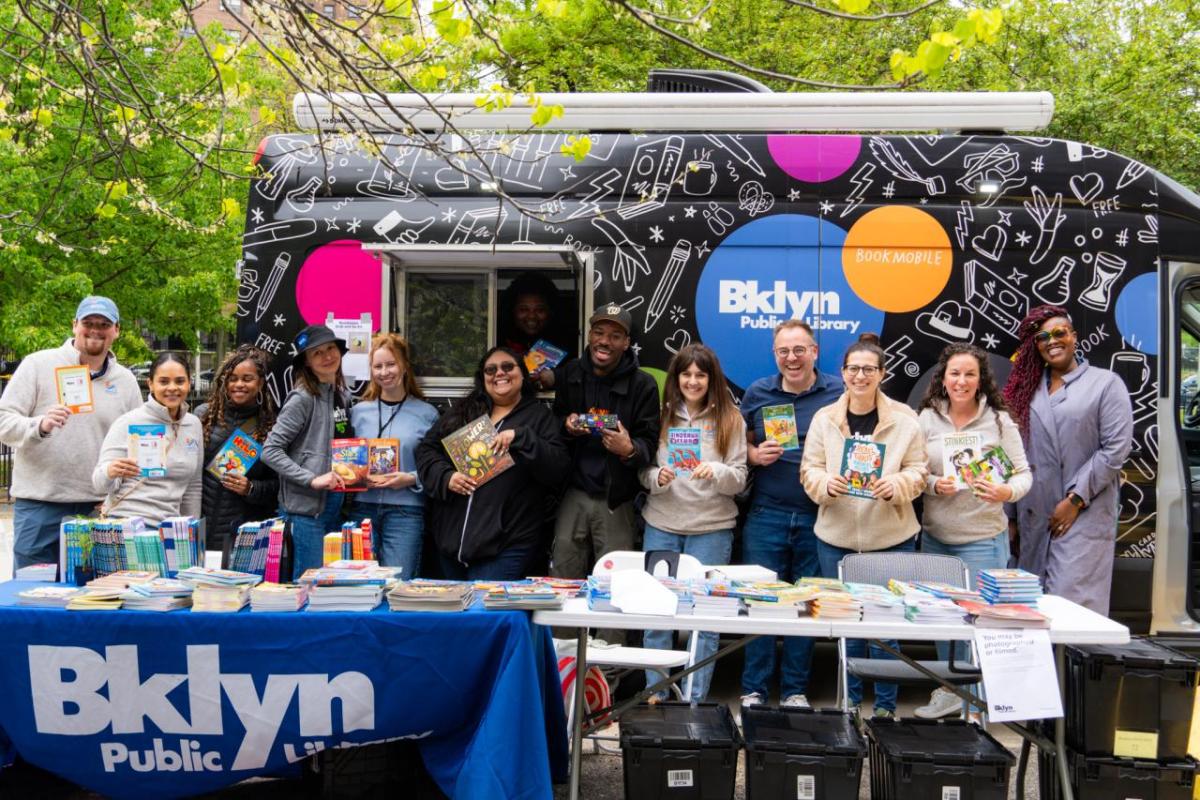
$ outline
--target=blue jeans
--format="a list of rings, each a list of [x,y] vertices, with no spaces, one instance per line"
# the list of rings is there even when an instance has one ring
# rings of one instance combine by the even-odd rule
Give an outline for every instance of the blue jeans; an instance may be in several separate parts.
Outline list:
[[[838,578],[838,564],[843,556],[859,551],[841,548],[818,540],[818,553],[823,577]],[[894,684],[874,683],[874,708],[895,712],[898,686]],[[847,687],[851,706],[857,706],[861,701],[863,688],[861,679],[847,673]],[[846,658],[864,658],[867,652],[867,644],[865,640],[848,639],[845,643]],[[896,545],[873,552],[910,552],[915,551],[915,536]],[[877,659],[890,659],[895,658],[876,645],[871,645],[869,657]],[[899,644],[894,640],[885,640],[887,644],[895,649],[899,649]]]
[[[754,504],[743,527],[742,562],[748,564],[756,564],[775,571],[781,581],[793,582],[802,577],[816,576],[820,573],[817,551],[817,540],[813,531],[815,513],[796,512],[774,506]],[[796,694],[806,694],[814,640],[807,637],[784,637],[780,687],[781,699]],[[765,699],[769,697],[768,684],[775,670],[776,656],[776,638],[763,636],[746,646],[742,683],[743,694],[757,693]]]
[[[979,571],[985,569],[1006,568],[1010,555],[1009,532],[1005,530],[995,536],[974,542],[954,545],[942,543],[925,531],[921,538],[921,551],[927,553],[955,556],[962,560],[969,571],[968,586],[973,589],[977,586],[977,578]],[[960,641],[954,643],[955,660],[968,661],[970,650],[968,643]],[[939,660],[945,661],[949,659],[950,642],[937,642],[936,646]]]
[[[664,531],[646,524],[643,540],[643,551],[669,551],[693,556],[704,565],[725,564],[729,562],[732,548],[733,532],[728,530],[682,535]],[[703,702],[708,694],[715,664],[709,665],[693,673],[690,697],[691,702]],[[695,660],[699,661],[716,653],[719,646],[719,634],[711,632],[699,632]],[[675,631],[645,631],[643,644],[648,648],[671,649]],[[648,671],[646,675],[647,686],[661,679],[661,674]]]
[[[293,580],[297,580],[306,569],[322,567],[323,561],[323,541],[325,534],[341,530],[341,510],[345,494],[337,492],[326,492],[324,511],[318,516],[302,515],[282,512],[281,516],[291,523],[293,559]]]
[[[409,580],[418,577],[421,561],[424,527],[424,508],[420,506],[380,503],[365,503],[356,501],[349,517],[358,522],[370,518],[373,530],[373,544],[378,562],[384,566],[401,568],[400,579]]]
[[[57,503],[17,498],[14,502],[13,511],[14,545],[14,570],[35,564],[59,562],[59,546],[60,524],[64,517],[89,514],[97,506],[95,502]]]
[[[535,547],[531,546],[506,548],[493,558],[474,560],[468,565],[463,564],[454,558],[440,554],[440,560],[445,578],[452,580],[514,581],[523,579],[528,576],[529,567],[536,553]]]

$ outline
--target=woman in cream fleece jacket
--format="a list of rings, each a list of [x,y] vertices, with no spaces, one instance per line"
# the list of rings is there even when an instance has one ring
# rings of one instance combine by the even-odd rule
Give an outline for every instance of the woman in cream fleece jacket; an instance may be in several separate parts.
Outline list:
[[[650,493],[643,513],[646,523],[643,548],[646,552],[667,550],[692,555],[705,565],[729,563],[737,511],[733,497],[744,488],[747,474],[747,443],[745,422],[733,403],[717,356],[705,345],[693,344],[683,347],[670,361],[665,382],[659,443],[654,463],[641,471],[640,480]],[[694,461],[673,465],[667,438],[682,431],[699,439]],[[705,700],[714,668],[710,665],[694,674],[690,700],[697,702]],[[700,633],[696,659],[701,660],[716,652],[718,645],[717,633]],[[646,647],[670,648],[673,631],[647,631],[644,639]],[[661,676],[647,672],[647,680],[654,683]]]
[[[818,556],[823,576],[836,579],[841,558],[848,553],[886,550],[913,551],[919,526],[911,503],[925,488],[926,468],[925,442],[914,413],[908,406],[886,397],[879,388],[884,376],[885,356],[874,334],[865,334],[845,352],[842,370],[846,390],[842,397],[814,415],[805,443],[800,478],[806,492],[819,508],[814,530],[818,540]],[[845,443],[852,436],[884,445],[881,476],[872,483],[873,499],[848,495],[849,485],[841,470]],[[892,684],[875,684],[875,715],[894,716],[897,687]],[[861,680],[847,676],[851,705],[856,706],[862,698]],[[847,640],[846,649],[848,657],[865,657],[866,644],[860,640]],[[883,649],[872,647],[872,658],[888,657]]]

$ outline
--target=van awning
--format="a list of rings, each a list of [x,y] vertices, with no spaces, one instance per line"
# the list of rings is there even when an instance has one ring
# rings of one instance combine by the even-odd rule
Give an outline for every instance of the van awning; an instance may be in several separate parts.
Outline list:
[[[386,253],[389,258],[403,266],[417,268],[447,268],[467,266],[503,269],[545,269],[582,268],[583,264],[575,250],[566,245],[504,244],[491,245],[419,244],[384,243],[365,243],[361,246],[365,251]]]

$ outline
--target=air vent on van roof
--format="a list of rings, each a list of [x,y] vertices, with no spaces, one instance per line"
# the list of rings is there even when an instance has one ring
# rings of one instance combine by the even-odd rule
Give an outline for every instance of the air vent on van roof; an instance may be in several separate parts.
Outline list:
[[[755,80],[731,72],[714,70],[670,69],[652,69],[649,74],[647,91],[653,93],[704,93],[729,92],[772,93],[771,89]]]

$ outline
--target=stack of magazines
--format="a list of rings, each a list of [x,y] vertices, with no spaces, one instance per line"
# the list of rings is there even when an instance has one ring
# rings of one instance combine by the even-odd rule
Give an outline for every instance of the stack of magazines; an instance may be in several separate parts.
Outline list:
[[[994,604],[964,601],[958,603],[967,614],[970,621],[978,627],[1001,628],[1050,628],[1050,621],[1045,615],[1030,607],[1022,604]]]
[[[611,574],[601,574],[588,577],[585,593],[587,599],[589,610],[597,612],[616,612],[620,611],[611,603]]]
[[[18,593],[18,605],[27,606],[65,608],[72,597],[84,590],[71,586],[39,586]]]
[[[188,584],[177,579],[157,578],[150,581],[133,585],[122,596],[124,608],[133,610],[166,611],[190,607],[192,603],[193,588]]]
[[[920,624],[959,624],[963,622],[963,610],[952,600],[936,597],[926,592],[918,591],[910,591],[904,595],[904,615],[908,621]]]
[[[978,587],[983,599],[988,603],[1015,603],[1035,606],[1043,593],[1040,581],[1036,575],[1021,569],[986,569],[980,571],[978,577]]]
[[[981,594],[968,588],[959,587],[944,583],[931,581],[915,581],[910,585],[916,589],[928,593],[936,597],[953,600],[965,600],[979,602],[983,599]]]
[[[529,582],[514,582],[492,587],[484,594],[483,603],[485,610],[536,610],[545,609],[556,610],[561,608],[565,600],[564,595],[557,592],[551,587],[543,583]]]
[[[85,588],[70,598],[66,606],[67,610],[91,611],[96,610],[114,610],[121,609],[123,589],[109,589],[103,588],[97,589]]]
[[[798,586],[812,587],[817,593],[810,605],[812,617],[826,620],[859,620],[862,615],[862,602],[850,592],[850,587],[838,580],[829,578],[805,577],[796,582]]]
[[[308,591],[308,611],[313,612],[335,611],[362,612],[373,611],[380,603],[385,589],[384,585],[360,584],[331,584],[324,583],[313,585]]]
[[[237,612],[247,605],[251,588],[262,580],[260,576],[239,571],[218,569],[195,566],[179,572],[178,579],[193,587],[193,600],[192,611],[197,612]]]
[[[693,615],[700,616],[735,617],[739,615],[744,605],[740,597],[728,594],[724,590],[729,584],[719,581],[706,581],[702,583],[697,581],[693,589]]]
[[[374,560],[337,560],[321,568],[306,570],[297,583],[308,587],[308,611],[371,611],[379,605],[384,594],[396,581],[396,568],[380,567]]]
[[[307,591],[305,586],[294,584],[281,584],[269,582],[263,582],[252,588],[250,596],[251,612],[265,612],[269,611],[286,612],[294,612],[300,610],[307,601]]]
[[[387,593],[387,601],[391,611],[421,611],[448,612],[463,611],[471,605],[474,599],[474,589],[471,583],[416,580],[399,582]]]

